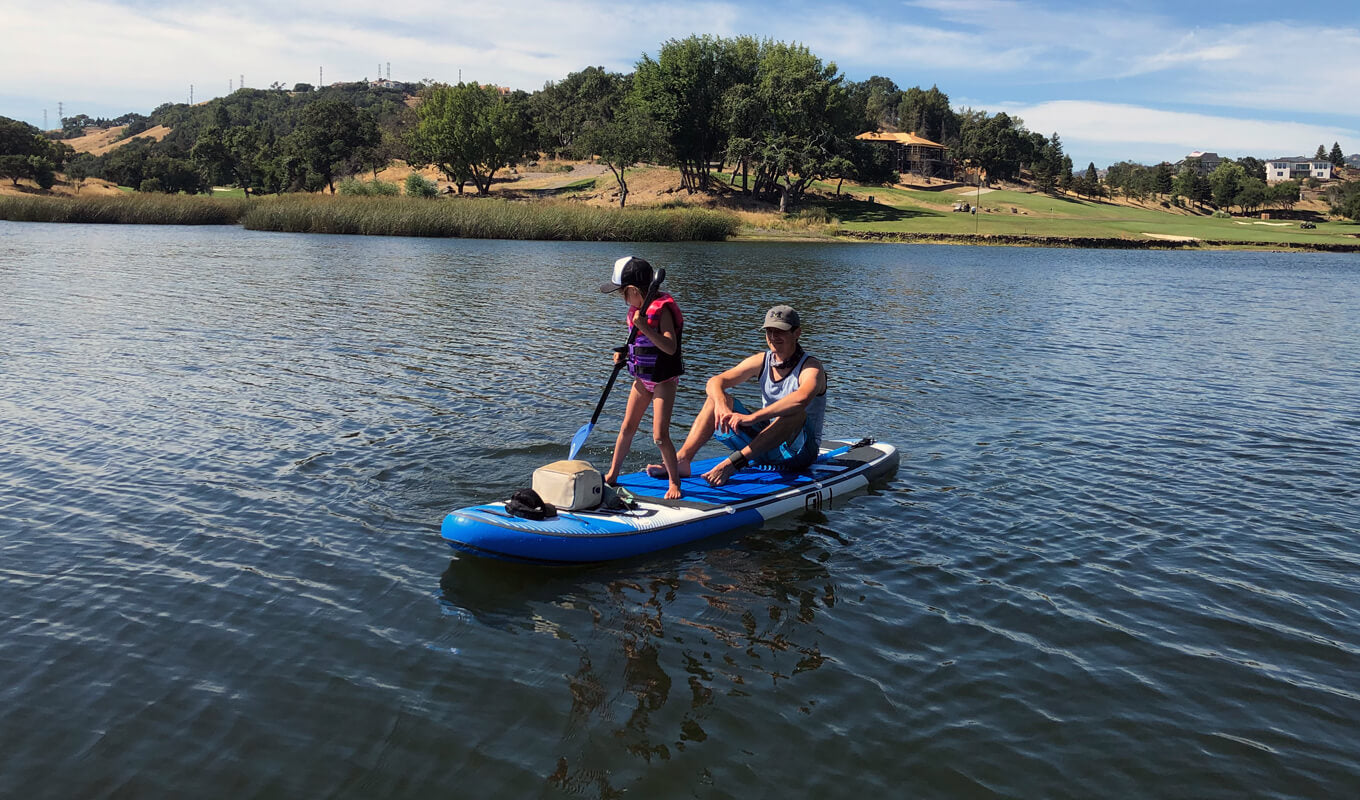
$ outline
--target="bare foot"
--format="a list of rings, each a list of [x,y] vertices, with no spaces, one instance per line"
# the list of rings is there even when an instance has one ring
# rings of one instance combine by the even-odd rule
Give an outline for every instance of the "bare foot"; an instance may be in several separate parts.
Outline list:
[[[680,484],[675,482],[671,482],[664,499],[680,499],[682,496],[682,490]]]
[[[665,466],[660,464],[648,464],[645,469],[646,473],[651,477],[659,479],[667,479],[670,477]],[[691,476],[691,465],[689,461],[679,460],[677,463],[678,478],[686,478]]]
[[[730,478],[736,471],[730,460],[724,459],[717,464],[714,468],[702,476],[711,486],[718,487],[727,483]]]
[[[617,485],[617,474],[607,474],[603,476],[603,482],[607,485],[613,487]]]

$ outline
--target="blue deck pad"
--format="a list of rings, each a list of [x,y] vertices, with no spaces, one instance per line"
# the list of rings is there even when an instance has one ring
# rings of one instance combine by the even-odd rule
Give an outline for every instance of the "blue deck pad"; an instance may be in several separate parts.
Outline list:
[[[681,484],[684,499],[723,505],[741,502],[812,482],[818,477],[809,472],[784,472],[747,467],[735,473],[726,485],[719,487],[710,486],[701,476],[727,457],[720,457],[693,462],[691,466],[692,477],[682,479]],[[663,498],[670,485],[666,479],[652,478],[643,471],[620,476],[617,483],[638,496]]]

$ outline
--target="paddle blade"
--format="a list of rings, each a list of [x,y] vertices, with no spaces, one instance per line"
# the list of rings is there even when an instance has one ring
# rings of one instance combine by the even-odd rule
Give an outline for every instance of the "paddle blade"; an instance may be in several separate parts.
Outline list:
[[[579,429],[573,437],[569,454],[569,460],[575,460],[578,454],[594,427],[594,422],[588,422]]]

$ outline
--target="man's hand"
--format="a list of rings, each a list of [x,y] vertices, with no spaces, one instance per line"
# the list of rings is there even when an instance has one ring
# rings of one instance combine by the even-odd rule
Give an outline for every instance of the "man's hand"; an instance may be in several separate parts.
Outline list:
[[[740,425],[752,422],[752,415],[748,414],[741,414],[729,409],[725,411],[717,410],[715,417],[715,421],[717,430],[723,433],[730,433]]]

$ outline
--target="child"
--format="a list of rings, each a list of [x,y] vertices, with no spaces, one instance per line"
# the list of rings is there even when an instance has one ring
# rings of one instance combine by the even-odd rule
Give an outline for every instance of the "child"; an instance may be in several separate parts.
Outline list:
[[[637,335],[628,347],[615,352],[615,363],[626,358],[628,371],[634,378],[610,467],[604,478],[606,483],[614,485],[648,404],[653,405],[653,435],[670,477],[666,499],[679,499],[682,495],[675,448],[669,435],[670,423],[679,376],[683,373],[681,346],[683,317],[673,297],[661,291],[649,303],[646,294],[653,280],[653,269],[649,262],[629,255],[615,261],[611,281],[600,286],[602,293],[619,292],[628,306],[626,322],[637,329]]]

